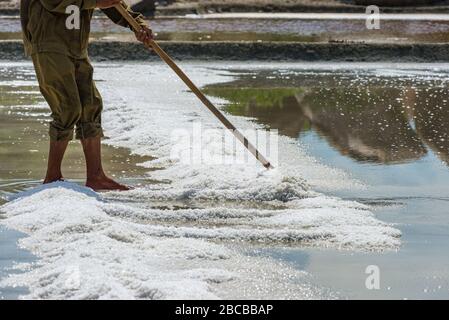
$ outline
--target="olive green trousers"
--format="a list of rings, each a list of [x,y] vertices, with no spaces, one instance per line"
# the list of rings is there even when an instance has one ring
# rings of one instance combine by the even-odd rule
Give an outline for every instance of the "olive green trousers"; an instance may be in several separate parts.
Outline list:
[[[50,107],[52,119],[49,130],[50,139],[54,141],[69,140],[73,139],[73,131],[76,126],[76,139],[84,139],[94,137],[103,136],[101,124],[101,114],[103,105],[101,96],[97,89],[93,80],[93,69],[88,58],[83,58],[77,59],[63,54],[50,52],[34,53],[32,57],[40,89],[40,90]]]

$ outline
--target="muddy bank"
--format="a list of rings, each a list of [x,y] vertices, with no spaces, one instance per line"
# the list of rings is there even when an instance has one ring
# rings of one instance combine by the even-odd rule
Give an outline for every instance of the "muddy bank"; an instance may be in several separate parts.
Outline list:
[[[266,5],[267,4],[247,3],[243,1],[240,3],[203,3],[176,5],[161,7],[156,8],[155,16],[176,16],[190,14],[199,14],[229,12],[269,12],[273,13],[286,12],[305,12],[328,13],[364,13],[366,9],[365,5],[324,4],[317,5],[315,4],[305,4],[299,3],[291,4],[287,3],[281,4],[282,3]],[[432,5],[401,7],[389,7],[385,6],[380,9],[384,13],[445,13],[449,12],[449,5],[445,2],[440,4]]]
[[[178,60],[229,60],[292,61],[365,61],[370,62],[381,61],[404,62],[449,62],[449,44],[371,44],[349,43],[327,43],[267,42],[169,42],[161,41],[160,45],[172,56]],[[113,41],[113,42],[95,41],[90,44],[89,52],[92,58],[97,61],[132,60],[155,60],[159,59],[154,53],[150,53],[137,43]],[[1,60],[11,60],[15,61],[26,59],[23,52],[23,46],[21,41],[0,41],[0,54]]]
[[[367,5],[374,4],[381,6],[381,11],[385,13],[410,13],[427,12],[438,13],[449,12],[449,1],[445,0],[414,0],[407,3],[403,0],[390,1],[380,0],[375,1],[353,0],[290,0],[288,1],[280,0],[207,0],[201,1],[179,0],[167,6],[156,6],[156,15],[174,15],[197,14],[228,12],[268,12],[272,13],[283,12],[319,12],[334,13],[338,12],[351,13],[364,13]]]
[[[229,12],[268,12],[272,13],[287,12],[343,13],[363,13],[368,4],[376,4],[380,6],[383,13],[449,13],[449,0],[439,1],[424,0],[416,1],[412,1],[413,5],[398,6],[394,1],[366,1],[362,0],[356,1],[347,1],[325,0],[316,1],[304,0],[285,1],[275,0],[256,0],[250,1],[240,0],[224,1],[220,0],[198,1],[177,1],[168,5],[156,4],[150,3],[146,5],[137,0],[127,1],[135,6],[132,7],[138,11],[144,13],[148,16],[180,16],[188,14],[199,14]],[[0,3],[0,15],[18,15],[19,11],[18,0],[7,0]]]

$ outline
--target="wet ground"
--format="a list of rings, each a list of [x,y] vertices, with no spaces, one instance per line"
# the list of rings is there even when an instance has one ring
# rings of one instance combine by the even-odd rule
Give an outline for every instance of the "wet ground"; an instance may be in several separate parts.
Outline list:
[[[36,85],[34,74],[28,71],[18,71],[20,68],[6,68],[4,66],[0,68],[1,77],[0,92],[0,165],[0,205],[5,203],[8,196],[24,189],[40,185],[45,174],[48,144],[46,123],[49,115],[49,110]],[[105,145],[102,150],[106,169],[110,175],[127,183],[138,185],[146,182],[144,173],[148,170],[135,165],[146,157],[131,156],[127,150],[120,148],[115,148]],[[8,274],[18,272],[13,268],[17,264],[35,261],[35,257],[28,251],[18,248],[16,242],[25,235],[21,233],[0,226],[0,279]],[[82,149],[79,143],[74,141],[69,146],[66,156],[64,169],[67,175],[79,183],[83,183],[85,176],[84,160],[82,156]],[[4,290],[0,290],[0,299],[12,299],[28,291],[23,286]]]
[[[0,70],[2,82],[0,89],[1,100],[0,111],[0,146],[2,161],[0,169],[0,187],[3,192],[16,192],[26,186],[40,184],[45,174],[45,167],[48,148],[47,129],[46,124],[49,114],[49,110],[36,85],[34,73],[27,71],[20,71],[16,68],[9,68],[2,66]],[[130,179],[135,184],[137,177],[141,177],[146,170],[137,166],[136,163],[142,162],[142,158],[130,155],[128,151],[123,149],[104,146],[106,168],[113,177]],[[78,141],[73,141],[68,148],[66,159],[67,165],[65,169],[68,175],[81,182],[85,179],[84,164],[81,147]],[[0,198],[0,202],[5,201]]]
[[[336,193],[340,196],[375,206],[378,217],[385,221],[397,223],[403,233],[403,245],[397,253],[366,254],[288,249],[281,251],[266,250],[265,253],[290,262],[314,274],[319,282],[352,298],[392,298],[397,299],[449,298],[449,231],[449,167],[449,111],[448,68],[436,66],[421,70],[410,66],[408,70],[398,70],[393,66],[377,69],[353,70],[327,65],[316,69],[305,67],[301,70],[271,70],[249,71],[235,70],[240,79],[225,85],[209,86],[205,92],[231,101],[227,110],[233,114],[254,118],[258,122],[294,138],[307,147],[308,151],[321,162],[349,171],[352,176],[365,182],[368,187],[364,190]],[[378,265],[381,272],[381,290],[367,290],[364,282],[366,275],[363,269],[369,265]]]
[[[449,199],[448,140],[449,66],[445,65],[323,64],[212,64],[204,67],[212,74],[226,74],[231,80],[204,86],[208,96],[222,99],[226,111],[235,116],[249,117],[266,128],[278,129],[281,135],[294,139],[319,163],[347,172],[353,178],[362,181],[366,188],[336,188],[322,192],[370,206],[378,219],[391,223],[402,231],[401,244],[398,250],[366,252],[358,250],[337,250],[323,246],[316,248],[296,244],[244,246],[250,255],[273,258],[297,269],[309,272],[312,276],[314,285],[329,289],[342,297],[359,298],[447,298],[449,294],[449,228],[448,203]],[[37,90],[30,64],[2,66],[0,146],[1,154],[0,189],[3,196],[37,185],[43,174],[46,154],[46,121],[48,112]],[[146,174],[148,169],[135,165],[150,158],[129,155],[129,149],[106,146],[104,152],[108,172],[125,182],[146,185],[150,184]],[[74,142],[66,160],[66,173],[81,184],[84,174],[83,162],[78,144]],[[380,290],[367,290],[365,286],[367,265],[377,265],[380,269]],[[3,266],[11,266],[11,258],[20,261],[23,253],[14,254],[10,241],[15,241],[18,235],[2,232],[2,246],[7,246],[10,253]],[[203,204],[187,202],[186,206],[201,209]],[[192,226],[214,222],[193,220]],[[294,158],[300,168],[306,159]],[[101,75],[110,67],[99,65]],[[6,297],[11,297],[22,291],[6,293]],[[135,201],[139,198],[124,198],[120,201]],[[149,68],[149,73],[159,73],[158,69]],[[176,219],[167,223],[185,223]],[[105,86],[106,97],[112,96]],[[225,218],[218,222],[228,225]],[[257,205],[262,208],[267,204],[262,202]],[[230,227],[234,223],[230,215]],[[245,202],[240,209],[245,211]]]
[[[184,41],[290,41],[313,42],[343,41],[389,43],[445,43],[449,42],[449,22],[446,15],[440,15],[446,19],[438,18],[425,20],[381,20],[380,30],[368,30],[364,19],[352,19],[331,18],[322,19],[287,18],[269,18],[265,19],[255,18],[192,18],[185,17],[171,18],[159,18],[149,21],[159,40]],[[121,27],[100,16],[92,21],[92,38],[106,40],[133,40],[132,36]],[[0,40],[11,39],[20,39],[20,22],[17,17],[2,16],[0,20]]]

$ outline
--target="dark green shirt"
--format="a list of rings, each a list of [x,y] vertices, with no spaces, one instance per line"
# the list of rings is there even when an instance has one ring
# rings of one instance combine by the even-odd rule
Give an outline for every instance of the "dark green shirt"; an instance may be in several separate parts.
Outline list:
[[[21,0],[21,16],[24,42],[26,54],[29,55],[40,52],[56,52],[79,58],[87,57],[87,52],[90,30],[90,24],[94,10],[96,6],[96,0]],[[72,12],[66,13],[66,8],[72,4],[80,8],[80,29],[68,29],[65,22]],[[131,27],[115,8],[101,9],[113,22],[124,27]],[[137,20],[142,26],[146,25],[142,15],[132,12],[128,6],[128,10]]]

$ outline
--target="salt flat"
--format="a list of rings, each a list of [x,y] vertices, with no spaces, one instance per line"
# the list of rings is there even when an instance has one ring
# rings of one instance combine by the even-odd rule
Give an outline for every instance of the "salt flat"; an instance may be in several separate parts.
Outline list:
[[[30,288],[26,298],[104,298],[108,299],[123,298],[163,299],[172,298],[333,298],[336,294],[312,283],[308,274],[275,259],[244,253],[254,247],[286,245],[301,247],[330,248],[360,252],[399,250],[401,233],[395,226],[379,220],[368,205],[334,196],[337,191],[363,189],[365,185],[342,170],[328,166],[308,154],[296,140],[285,136],[279,136],[279,159],[275,170],[267,172],[256,163],[229,165],[204,164],[190,165],[178,157],[173,157],[173,131],[182,128],[188,132],[199,121],[204,129],[219,129],[220,125],[167,69],[163,64],[98,63],[96,71],[96,79],[105,101],[104,124],[108,145],[127,149],[131,154],[155,158],[140,164],[147,170],[146,177],[152,181],[129,192],[94,195],[87,189],[68,183],[61,183],[16,195],[1,207],[5,219],[0,220],[1,224],[27,234],[18,244],[37,256],[38,262],[32,266],[25,264],[18,267],[25,272],[1,279],[0,286],[22,285]],[[200,85],[230,81],[236,75],[226,70],[268,68],[265,64],[183,63],[183,68]],[[231,145],[223,145],[222,135],[208,137],[205,147],[209,153],[232,157]],[[229,117],[241,129],[265,129],[261,125],[241,116]],[[6,63],[3,68],[19,67],[28,74],[32,65]],[[290,69],[295,64],[278,64],[269,68]],[[6,79],[4,84],[9,86],[21,79]],[[214,98],[214,102],[223,106],[227,101]],[[179,156],[188,151],[181,146]]]

